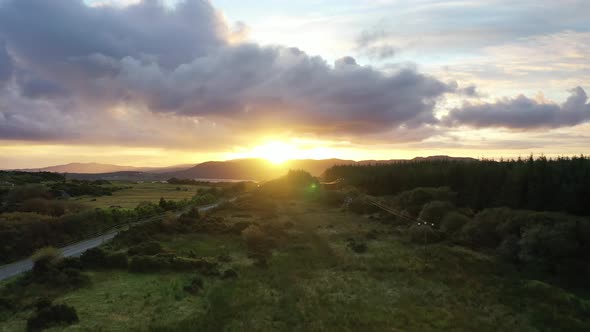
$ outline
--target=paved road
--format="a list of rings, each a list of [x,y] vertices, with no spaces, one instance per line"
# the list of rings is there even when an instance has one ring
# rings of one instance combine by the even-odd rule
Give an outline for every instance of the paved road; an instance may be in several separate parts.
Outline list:
[[[60,249],[64,257],[78,256],[89,249],[97,247],[110,240],[116,236],[121,230],[125,230],[130,226],[126,226],[113,230],[97,237],[66,246]],[[0,267],[0,281],[17,275],[32,269],[33,263],[31,259],[26,259],[6,265]],[[200,211],[206,211],[218,206],[221,202],[216,203],[200,207],[199,208]],[[159,216],[158,218],[150,218],[137,223],[141,223],[160,218]],[[182,212],[178,212],[177,216],[183,213]],[[234,199],[229,200],[233,201]]]

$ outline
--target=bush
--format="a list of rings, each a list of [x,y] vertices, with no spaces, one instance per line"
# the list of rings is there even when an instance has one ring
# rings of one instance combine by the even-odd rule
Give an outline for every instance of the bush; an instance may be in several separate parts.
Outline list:
[[[464,225],[459,236],[461,242],[469,246],[477,248],[495,248],[500,244],[501,239],[496,230],[499,224],[505,220],[505,213],[504,209],[486,209],[477,214],[474,219]]]
[[[368,214],[378,212],[380,209],[376,206],[370,203],[369,203],[361,198],[356,198],[354,199],[353,199],[349,206],[350,211],[351,211],[358,214]]]
[[[515,262],[520,261],[518,256],[521,249],[519,242],[519,238],[514,235],[509,235],[503,240],[496,250],[499,256],[507,260]]]
[[[264,256],[269,255],[271,250],[276,247],[276,242],[266,234],[262,228],[258,226],[254,225],[250,225],[249,227],[242,231],[241,235],[246,245],[247,249],[250,254],[256,254]]]
[[[126,254],[122,252],[117,252],[119,253],[110,253],[105,256],[104,267],[108,268],[117,269],[124,269],[128,267],[128,258]]]
[[[365,253],[368,249],[367,245],[363,242],[357,242],[356,240],[352,239],[348,239],[348,245],[347,245],[350,249],[356,253]]]
[[[130,259],[129,264],[129,270],[133,272],[151,272],[169,269],[170,265],[168,259],[163,257],[147,256],[135,256]]]
[[[579,249],[577,240],[576,227],[575,222],[560,222],[556,224],[539,224],[531,226],[525,230],[519,243],[522,249],[518,257],[525,262],[547,264],[552,265],[558,263],[559,260],[575,256],[578,249]]]
[[[204,287],[204,283],[202,279],[201,278],[197,276],[192,279],[189,285],[186,285],[184,288],[185,291],[192,294],[196,294],[200,292],[203,288]]]
[[[180,257],[172,257],[169,261],[169,265],[170,269],[178,271],[183,271],[198,270],[202,273],[206,275],[218,275],[219,273],[216,268],[218,263],[213,260],[202,258],[197,259]]]
[[[454,209],[453,205],[449,202],[443,201],[432,201],[424,205],[420,213],[419,218],[424,221],[429,223],[433,223],[435,228],[439,228],[442,221],[446,214]]]
[[[224,271],[221,277],[223,278],[221,279],[233,279],[238,278],[238,275],[236,271],[232,269],[227,269],[229,270]]]
[[[442,238],[441,234],[435,230],[431,226],[425,225],[420,225],[416,224],[409,227],[408,232],[411,241],[415,243],[423,244],[427,244],[439,242]]]
[[[347,196],[347,194],[342,192],[336,191],[323,191],[319,197],[318,196],[318,201],[322,204],[329,206],[336,207],[340,207],[344,203]]]
[[[50,305],[42,308],[35,313],[32,317],[27,320],[27,331],[40,331],[47,328],[60,325],[69,325],[80,321],[74,307],[63,305]]]
[[[132,256],[139,255],[149,256],[158,254],[164,252],[164,250],[161,245],[160,243],[153,241],[147,241],[135,246],[128,249],[128,254]]]
[[[14,311],[17,307],[17,301],[13,296],[1,295],[0,296],[0,311],[6,310],[10,312]]]
[[[194,207],[187,212],[182,214],[178,219],[181,224],[186,225],[190,225],[195,223],[199,221],[200,216],[199,209]]]
[[[82,263],[85,267],[99,267],[104,266],[105,262],[106,253],[100,248],[93,248],[84,252],[80,257],[80,259]]]
[[[167,257],[165,256],[133,256],[129,262],[129,270],[133,272],[154,272],[167,270],[182,271],[198,270],[206,274],[219,274],[216,270],[217,264],[215,261],[203,258],[197,259],[172,256]]]
[[[459,230],[466,224],[472,220],[464,215],[460,213],[456,212],[451,212],[446,214],[441,223],[441,229],[444,233],[449,234],[455,233]]]
[[[443,201],[454,202],[456,197],[456,193],[452,191],[447,187],[434,188],[424,187],[420,187],[412,190],[402,192],[394,198],[394,204],[399,208],[407,211],[413,216],[418,216],[424,205],[433,201]]]
[[[34,264],[33,267],[33,275],[41,275],[46,273],[50,271],[52,266],[56,265],[62,258],[62,253],[58,249],[51,247],[45,247],[38,250],[33,254],[31,258]]]

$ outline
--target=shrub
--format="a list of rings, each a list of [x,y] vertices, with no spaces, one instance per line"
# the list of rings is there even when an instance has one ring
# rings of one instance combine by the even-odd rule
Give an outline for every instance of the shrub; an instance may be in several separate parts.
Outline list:
[[[368,249],[366,243],[362,242],[358,242],[353,239],[349,239],[348,242],[348,247],[353,251],[356,253],[365,253]]]
[[[501,239],[496,230],[497,226],[503,221],[506,215],[504,209],[486,209],[477,214],[474,219],[464,225],[461,230],[460,237],[461,242],[472,247],[481,248],[495,248],[500,244]]]
[[[128,254],[133,256],[138,255],[145,255],[149,256],[158,254],[163,252],[164,250],[161,245],[160,243],[153,241],[147,241],[135,246],[128,249]]]
[[[441,229],[444,233],[449,234],[454,233],[462,228],[466,224],[472,220],[464,215],[460,213],[456,212],[451,212],[446,214],[441,223]]]
[[[14,310],[15,309],[17,304],[15,300],[12,297],[4,295],[0,295],[0,312],[5,310],[10,311]]]
[[[417,216],[425,204],[434,201],[443,201],[454,202],[456,198],[456,193],[452,191],[447,187],[434,188],[426,187],[421,187],[411,190],[402,192],[394,198],[394,204],[399,208],[407,211],[413,216]]]
[[[136,256],[131,258],[128,266],[130,271],[135,272],[154,272],[166,270],[185,271],[198,270],[206,274],[218,274],[216,269],[217,265],[215,261],[203,258],[196,259],[173,256]]]
[[[67,269],[65,268],[81,270],[83,269],[83,265],[80,258],[78,257],[66,257],[68,258],[64,258],[58,262],[56,266],[57,266],[58,269]]]
[[[352,212],[359,214],[367,214],[374,213],[379,211],[378,207],[366,201],[361,198],[354,198],[348,207]]]
[[[129,264],[129,270],[133,272],[150,272],[164,270],[168,269],[169,267],[168,259],[163,257],[147,256],[135,256],[130,259]]]
[[[378,231],[374,229],[370,231],[366,234],[366,239],[369,240],[375,240],[377,239],[379,235],[379,231]]]
[[[229,231],[230,233],[239,235],[240,234],[252,224],[249,222],[244,221],[240,221],[235,223],[231,226],[230,227]]]
[[[163,230],[162,221],[153,221],[136,225],[124,231],[118,233],[112,242],[115,246],[120,247],[132,246],[140,244],[150,240],[157,234]]]
[[[32,317],[27,320],[27,331],[40,331],[47,328],[60,325],[69,325],[80,321],[74,307],[63,305],[52,305],[44,307],[37,311]]]
[[[37,311],[50,307],[52,305],[52,301],[48,298],[46,297],[42,297],[38,299],[35,304],[35,307]]]
[[[347,194],[342,192],[336,191],[323,191],[319,197],[318,196],[318,201],[322,204],[329,206],[336,207],[340,207],[344,203],[347,196]]]
[[[204,286],[204,281],[198,276],[191,279],[190,284],[185,286],[184,289],[187,292],[192,294],[196,294],[202,290]]]
[[[38,250],[33,254],[31,258],[34,264],[33,269],[33,274],[38,275],[47,273],[53,265],[57,264],[62,258],[62,253],[58,249],[51,247],[45,247]]]
[[[547,264],[552,265],[556,263],[561,259],[575,256],[578,249],[576,226],[574,222],[560,222],[556,224],[539,224],[531,226],[525,230],[519,243],[521,247],[519,258],[525,262]]]
[[[520,251],[519,238],[514,235],[509,235],[503,240],[496,250],[499,256],[507,260],[515,262],[519,261],[518,255]]]
[[[420,225],[416,224],[409,227],[408,232],[411,241],[415,243],[426,244],[434,243],[439,242],[442,238],[441,234],[434,229],[430,226],[426,225]]]
[[[254,225],[250,225],[249,227],[242,231],[241,235],[245,242],[248,252],[252,254],[257,254],[265,256],[271,253],[269,252],[276,247],[276,242],[266,234],[262,228],[258,226]]]
[[[229,270],[224,271],[221,277],[223,278],[221,279],[233,279],[238,278],[238,275],[236,271],[232,269],[227,269]]]
[[[492,213],[497,225],[496,228],[496,232],[500,238],[505,238],[512,235],[520,237],[523,229],[530,223],[535,223],[534,218],[531,218],[531,212],[529,211],[514,210],[506,208],[498,208],[494,209],[490,209],[488,213]]]
[[[423,206],[419,216],[420,219],[429,223],[433,223],[437,229],[440,225],[440,224],[446,214],[453,210],[453,206],[450,202],[442,201],[434,201],[427,203]]]
[[[119,269],[124,269],[128,267],[128,258],[126,254],[122,252],[119,252],[115,253],[110,253],[105,256],[104,265],[104,267],[108,268]]]
[[[196,259],[192,258],[177,257],[173,257],[169,259],[169,266],[171,270],[181,271],[198,270],[202,273],[208,275],[218,275],[217,264],[214,260],[203,258]]]
[[[104,266],[106,254],[101,248],[93,248],[84,252],[80,257],[80,259],[83,265],[87,267],[99,267]]]
[[[178,219],[181,224],[186,225],[190,225],[195,223],[199,220],[200,216],[199,209],[194,207],[187,212],[182,214]]]
[[[80,257],[83,265],[87,267],[101,268],[122,269],[127,268],[127,255],[122,252],[112,252],[106,251],[100,248],[93,248],[83,253]]]

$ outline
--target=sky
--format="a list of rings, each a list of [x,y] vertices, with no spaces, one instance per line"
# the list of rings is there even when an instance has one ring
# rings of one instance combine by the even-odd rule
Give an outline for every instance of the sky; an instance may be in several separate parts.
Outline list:
[[[0,0],[0,168],[33,168],[72,162],[96,162],[138,166],[157,166],[254,157],[278,161],[293,158],[394,159],[443,154],[481,158],[509,158],[533,154],[551,156],[588,154],[590,150],[590,106],[587,95],[590,89],[590,0],[440,0],[268,0],[250,1],[228,0]]]

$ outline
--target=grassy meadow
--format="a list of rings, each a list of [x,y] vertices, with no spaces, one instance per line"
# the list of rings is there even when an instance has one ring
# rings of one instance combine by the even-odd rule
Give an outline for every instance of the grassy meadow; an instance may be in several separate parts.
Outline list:
[[[223,278],[191,272],[132,273],[125,270],[89,270],[90,286],[62,293],[53,301],[75,307],[79,317],[79,323],[65,327],[53,328],[48,331],[474,331],[551,331],[555,330],[582,331],[590,322],[587,316],[588,302],[563,290],[538,281],[525,279],[510,265],[505,265],[493,257],[463,248],[439,244],[424,246],[409,243],[386,218],[371,218],[301,201],[276,201],[276,213],[255,209],[222,209],[211,213],[228,224],[250,222],[250,227],[240,235],[207,233],[159,234],[156,238],[165,250],[183,256],[210,257],[219,260],[219,271],[231,269],[237,272],[237,278]],[[1,317],[0,331],[23,331],[31,309],[14,315]],[[204,281],[202,290],[195,294],[186,291],[185,287],[196,276]],[[253,236],[244,236],[250,228],[263,229]],[[362,249],[354,250],[352,243],[363,244]]]
[[[172,200],[176,201],[186,199],[190,199],[196,194],[198,189],[203,188],[207,188],[206,186],[178,185],[163,183],[154,183],[148,182],[144,183],[124,182],[113,182],[113,186],[122,187],[127,188],[113,192],[112,196],[105,196],[95,197],[85,196],[78,199],[79,202],[94,208],[107,208],[117,206],[123,208],[135,208],[140,202],[148,202],[157,203],[162,196],[167,200]]]

